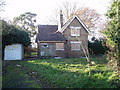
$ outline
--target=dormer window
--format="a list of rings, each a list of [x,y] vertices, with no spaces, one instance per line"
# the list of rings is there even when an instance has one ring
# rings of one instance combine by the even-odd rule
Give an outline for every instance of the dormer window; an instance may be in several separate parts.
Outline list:
[[[82,27],[76,27],[72,26],[70,27],[71,31],[71,36],[80,36],[80,28]]]

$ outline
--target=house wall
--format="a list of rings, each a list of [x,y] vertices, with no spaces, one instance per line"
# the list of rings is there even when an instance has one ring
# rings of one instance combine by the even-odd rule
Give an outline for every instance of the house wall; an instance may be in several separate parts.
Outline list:
[[[55,43],[42,43],[38,42],[38,57],[45,56],[54,56],[55,54]],[[43,47],[44,44],[47,44],[49,46],[47,47]]]
[[[85,55],[84,54],[83,50],[82,49],[79,51],[72,51],[71,48],[71,43],[69,42],[73,41],[77,41],[77,40],[78,37],[81,42],[82,40],[82,44],[85,48],[86,45],[88,48],[88,34],[84,27],[80,24],[78,20],[76,18],[72,21],[74,22],[71,22],[69,26],[65,29],[63,33],[64,35],[67,39],[68,40],[66,44],[65,42],[65,57],[77,57]],[[77,38],[72,36],[71,35],[70,25],[71,26],[81,27],[80,32],[80,36],[77,37]]]
[[[84,56],[84,53],[81,47],[81,50],[77,51],[79,50],[74,51],[76,50],[71,50],[71,41],[77,41],[77,39],[78,37],[81,42],[82,40],[82,44],[84,48],[87,47],[88,47],[88,33],[78,20],[75,18],[65,30],[64,29],[63,35],[66,37],[67,41],[68,42],[64,42],[64,50],[56,50],[56,43],[59,43],[57,42],[47,42],[48,46],[49,47],[43,48],[41,43],[39,41],[38,44],[38,56],[41,57],[41,52],[44,52],[44,56],[51,56],[66,57],[79,57]],[[80,36],[77,37],[77,38],[73,36],[71,36],[71,31],[70,26],[72,26],[81,27],[80,32]]]
[[[48,47],[44,48],[42,47],[44,43],[42,43],[38,42],[38,57],[40,58],[42,55],[41,54],[43,51],[44,53],[43,57],[44,56],[50,56],[55,57],[53,56],[61,57],[65,57],[64,50],[56,50],[56,43],[54,42],[55,43],[51,42],[52,43],[47,42]]]

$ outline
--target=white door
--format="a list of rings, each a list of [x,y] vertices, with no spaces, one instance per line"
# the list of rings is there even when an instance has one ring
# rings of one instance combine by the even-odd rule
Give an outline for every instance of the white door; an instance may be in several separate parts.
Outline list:
[[[22,50],[23,52],[22,48],[22,44],[11,44],[13,45],[9,45],[5,47],[4,56],[4,60],[21,60],[22,58]]]

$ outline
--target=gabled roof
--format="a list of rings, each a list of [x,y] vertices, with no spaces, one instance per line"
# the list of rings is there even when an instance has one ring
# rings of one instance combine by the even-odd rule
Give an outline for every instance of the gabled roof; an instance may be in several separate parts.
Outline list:
[[[58,29],[58,25],[38,25],[38,35],[37,33],[36,41],[66,41],[66,38],[63,36],[64,35],[58,32],[56,32]]]
[[[62,32],[63,33],[65,29],[66,29],[68,25],[70,25],[71,22],[76,18],[82,25],[88,33],[90,33],[89,29],[87,27],[77,15],[74,15],[74,16],[67,20],[67,22],[62,26],[64,27],[62,27],[60,32]]]
[[[36,38],[36,42],[39,41],[47,41],[45,42],[49,41],[53,41],[62,42],[67,40],[62,33],[63,33],[65,29],[66,29],[68,25],[70,25],[72,21],[76,18],[79,22],[79,23],[83,24],[82,25],[89,34],[91,32],[89,30],[79,17],[76,15],[75,15],[68,20],[67,21],[63,26],[60,31],[59,29],[58,31],[58,25],[38,25],[38,33]]]

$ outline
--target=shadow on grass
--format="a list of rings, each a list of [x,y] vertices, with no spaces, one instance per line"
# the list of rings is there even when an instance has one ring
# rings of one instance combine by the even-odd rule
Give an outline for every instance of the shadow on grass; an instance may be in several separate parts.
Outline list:
[[[34,61],[36,60],[29,62],[21,62],[21,66],[22,65],[30,72],[28,73],[33,72],[35,73],[32,73],[36,78],[41,79],[51,84],[51,87],[68,88],[114,88],[116,87],[116,83],[112,83],[112,82],[108,80],[109,76],[110,73],[106,73],[110,71],[108,71],[103,74],[97,72],[96,74],[96,72],[94,73],[90,76],[88,76],[88,72],[80,73],[82,72],[74,71],[69,71],[69,68],[66,69],[66,70],[61,66],[56,67],[54,64],[74,64],[78,63],[79,65],[79,62],[75,60],[74,59],[74,63],[72,62],[68,62],[69,60],[64,61],[64,59],[60,61],[55,60],[57,61],[49,60],[40,60]],[[42,63],[46,62],[49,64],[44,64]],[[84,62],[83,64],[85,64]]]
[[[4,67],[3,66],[4,73],[2,75],[2,88],[40,88],[41,86],[33,79],[27,75],[26,76],[26,71],[21,69],[19,65],[17,64],[21,61],[10,61],[8,65]]]

